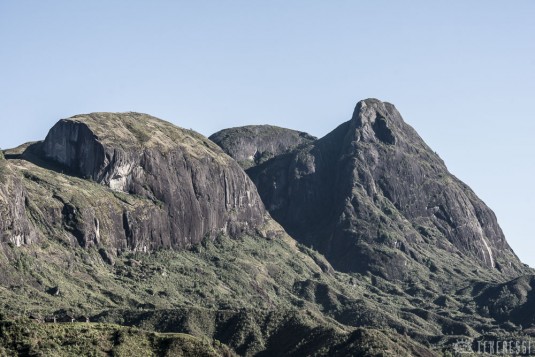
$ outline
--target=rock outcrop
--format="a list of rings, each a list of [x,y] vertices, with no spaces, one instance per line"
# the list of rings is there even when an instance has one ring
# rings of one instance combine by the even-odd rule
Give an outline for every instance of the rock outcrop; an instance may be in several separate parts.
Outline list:
[[[372,272],[391,278],[405,279],[424,267],[424,271],[440,269],[442,253],[444,257],[459,256],[471,264],[514,276],[525,269],[507,243],[493,213],[473,192],[470,188],[449,173],[444,163],[404,121],[393,105],[373,99],[358,102],[351,120],[341,125],[326,136],[291,153],[283,154],[247,171],[257,186],[266,207],[277,221],[296,239],[317,249],[327,257],[335,268],[344,271]],[[449,263],[444,261],[442,265],[446,267]]]
[[[9,243],[18,247],[24,244],[29,244],[38,239],[30,223],[26,210],[27,193],[22,183],[22,178],[13,171],[9,164],[4,158],[0,151],[0,243]]]
[[[229,155],[239,162],[243,168],[250,168],[266,161],[273,157],[289,152],[298,147],[313,142],[316,138],[304,132],[287,129],[269,125],[253,125],[227,129],[222,130],[208,137],[217,144]]]
[[[26,170],[28,176],[42,176],[27,180],[27,188],[33,193],[29,199],[46,230],[54,226],[60,217],[62,228],[70,233],[82,247],[104,246],[103,256],[117,250],[150,251],[160,248],[183,248],[200,242],[205,238],[213,238],[220,234],[237,235],[256,231],[264,222],[265,210],[254,185],[236,162],[227,156],[211,141],[192,131],[182,129],[150,116],[136,113],[94,113],[61,120],[51,129],[44,142],[32,145],[20,156],[38,165]],[[46,178],[47,173],[39,168],[51,164],[55,171],[65,173],[65,182]],[[68,184],[75,176],[84,179]],[[24,202],[21,194],[16,197]],[[70,185],[79,185],[78,190]],[[51,198],[47,201],[42,199],[47,196]]]

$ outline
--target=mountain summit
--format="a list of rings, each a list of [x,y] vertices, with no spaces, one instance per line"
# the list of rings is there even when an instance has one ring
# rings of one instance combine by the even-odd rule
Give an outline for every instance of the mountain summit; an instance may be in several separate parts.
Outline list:
[[[316,138],[304,132],[297,131],[269,125],[253,125],[241,127],[226,129],[219,131],[208,138],[219,145],[225,152],[236,160],[244,168],[249,168],[260,164],[276,156],[289,152],[298,147],[314,141]]]
[[[321,139],[309,143],[291,152],[277,156],[247,171],[257,186],[265,205],[272,215],[293,237],[324,254],[335,268],[347,272],[371,272],[387,278],[404,280],[416,277],[425,278],[440,271],[451,270],[460,280],[475,274],[482,269],[513,277],[526,269],[508,245],[492,211],[477,197],[469,187],[449,173],[443,161],[429,148],[412,127],[407,124],[393,105],[376,99],[358,101],[352,118]]]
[[[62,188],[62,182],[55,180],[45,183],[36,178],[35,185],[26,187],[25,200],[39,206],[48,198],[48,209],[34,213],[48,228],[52,228],[58,217],[64,222],[64,227],[71,232],[81,246],[102,246],[114,256],[117,250],[150,251],[160,248],[181,248],[196,244],[206,237],[214,237],[220,234],[239,235],[263,226],[265,210],[254,186],[236,162],[228,157],[212,142],[192,131],[185,130],[148,115],[136,113],[93,113],[61,120],[52,128],[43,142],[37,143],[24,150],[19,156],[33,162],[56,166],[55,170],[86,179],[109,188],[117,204],[107,204],[97,201],[100,196],[89,193],[85,197],[77,187]],[[35,175],[40,171],[38,167],[25,167],[24,174]],[[127,194],[136,202],[127,204],[121,201],[121,194]],[[50,231],[40,231],[38,235],[48,235]]]

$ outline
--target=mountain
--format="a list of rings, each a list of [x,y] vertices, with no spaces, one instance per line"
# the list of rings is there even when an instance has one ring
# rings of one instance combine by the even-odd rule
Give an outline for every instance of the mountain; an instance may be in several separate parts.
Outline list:
[[[225,151],[201,135],[142,113],[93,113],[60,120],[42,141],[1,152],[0,164],[0,355],[97,355],[300,356],[347,355],[380,356],[435,356],[450,352],[458,339],[474,342],[500,338],[525,338],[531,334],[535,323],[528,315],[533,305],[531,270],[522,265],[508,246],[491,212],[470,190],[447,172],[443,163],[400,118],[392,106],[372,99],[359,103],[353,119],[320,140],[298,132],[264,126],[255,129],[261,139],[251,136],[222,142],[239,144]],[[246,163],[247,174],[228,153],[251,148],[272,158]],[[235,138],[248,130],[230,129],[225,136]]]
[[[288,152],[295,148],[312,142],[318,139],[306,133],[269,125],[247,126],[222,130],[208,137],[223,149],[226,153],[232,157],[245,169],[263,163],[271,158]]]
[[[122,192],[142,198],[146,202],[135,209],[99,213],[81,209],[64,199],[59,199],[63,205],[63,213],[77,212],[72,219],[74,234],[80,241],[81,245],[98,244],[100,240],[114,240],[112,246],[116,249],[151,250],[161,248],[182,247],[198,243],[206,236],[214,236],[222,232],[233,236],[262,226],[265,212],[261,201],[253,185],[236,163],[223,155],[219,149],[209,141],[193,132],[177,128],[153,117],[135,113],[115,114],[95,113],[60,121],[52,128],[42,144],[37,144],[35,150],[42,151],[41,157],[57,163],[67,171],[104,185],[116,192]],[[110,233],[108,237],[100,237],[99,230]]]
[[[348,272],[373,273],[388,279],[406,280],[413,278],[427,279],[429,275],[442,275],[445,281],[451,281],[452,276],[459,280],[478,275],[478,270],[487,270],[506,277],[513,277],[528,271],[508,245],[492,211],[479,199],[470,188],[448,172],[444,163],[403,119],[394,106],[375,99],[369,99],[358,102],[351,119],[324,137],[246,170],[256,185],[264,203],[271,214],[292,237],[324,254],[336,270]],[[228,152],[224,142],[217,142]],[[272,140],[275,144],[279,138],[274,136]]]
[[[182,129],[150,116],[136,113],[94,113],[60,120],[50,131],[44,141],[26,144],[4,152],[0,160],[0,211],[2,215],[0,235],[0,321],[1,354],[44,354],[65,355],[89,348],[88,353],[102,353],[159,355],[178,350],[189,351],[194,346],[197,355],[230,354],[251,355],[260,353],[294,355],[363,350],[372,338],[392,345],[397,333],[374,328],[357,328],[341,324],[331,317],[339,306],[337,295],[341,296],[349,278],[340,280],[323,257],[296,243],[267,213],[252,182],[238,164],[213,143],[195,132]],[[420,343],[406,337],[404,345],[391,347],[403,355],[412,355],[411,349],[427,351]],[[157,333],[187,333],[189,337],[161,336]],[[78,320],[84,326],[73,325],[72,331],[64,323]],[[139,327],[144,330],[126,330],[114,324]],[[333,313],[324,313],[324,303]]]

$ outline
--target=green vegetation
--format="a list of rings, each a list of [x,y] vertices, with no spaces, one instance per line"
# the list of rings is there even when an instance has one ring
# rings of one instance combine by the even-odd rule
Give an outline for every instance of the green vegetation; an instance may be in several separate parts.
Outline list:
[[[170,123],[146,114],[131,112],[126,113],[94,113],[74,116],[71,119],[86,125],[97,135],[101,143],[113,146],[118,146],[124,149],[135,147],[143,147],[148,148],[157,147],[164,154],[179,147],[191,155],[199,155],[200,158],[207,156],[219,161],[224,160],[224,156],[220,155],[221,149],[215,144],[206,138],[196,132],[178,127]]]
[[[15,248],[4,245],[1,266],[5,276],[18,277],[26,282],[22,285],[14,281],[8,289],[1,289],[0,311],[19,316],[92,316],[90,320],[139,327],[147,331],[190,334],[201,340],[220,340],[241,355],[251,355],[264,351],[288,353],[276,350],[282,336],[289,336],[288,345],[302,346],[303,350],[294,350],[295,355],[310,355],[313,351],[327,353],[341,349],[354,351],[363,348],[372,355],[379,352],[383,343],[402,350],[389,355],[411,355],[413,349],[426,349],[424,345],[434,340],[435,348],[447,348],[451,336],[479,336],[472,326],[480,331],[502,331],[490,318],[480,317],[464,310],[459,311],[459,306],[469,306],[472,296],[468,291],[442,298],[437,288],[414,282],[404,286],[373,276],[368,277],[330,272],[329,266],[316,252],[295,244],[290,238],[283,235],[273,240],[247,236],[235,240],[222,236],[186,251],[161,251],[150,254],[126,254],[115,259],[115,265],[105,264],[96,249],[69,248],[59,240],[49,240],[46,245]],[[361,339],[350,343],[356,326],[368,326]],[[395,344],[400,334],[409,336],[406,347]],[[374,343],[367,336],[376,332],[385,339]],[[54,287],[59,287],[59,295],[50,294]],[[436,311],[441,314],[425,312]]]
[[[52,356],[56,357],[67,356],[187,356],[209,357],[214,356],[230,356],[234,354],[220,343],[214,343],[184,334],[162,334],[108,324],[76,323],[39,323],[28,320],[20,320],[0,321],[0,356]]]

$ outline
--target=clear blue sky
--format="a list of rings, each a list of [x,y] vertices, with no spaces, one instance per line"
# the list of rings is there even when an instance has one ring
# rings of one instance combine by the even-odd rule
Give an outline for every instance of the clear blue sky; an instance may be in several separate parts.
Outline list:
[[[146,112],[207,135],[225,127],[268,123],[303,130],[320,137],[350,117],[355,103],[360,99],[374,97],[394,103],[405,118],[442,157],[452,172],[466,182],[494,209],[510,243],[523,261],[535,267],[535,139],[534,105],[535,101],[535,0],[498,1],[487,0],[455,1],[316,1],[310,0],[230,1],[137,1],[133,0],[49,1],[0,0],[0,148],[12,147],[24,142],[44,138],[48,130],[58,119],[81,113],[97,111],[135,111]]]

